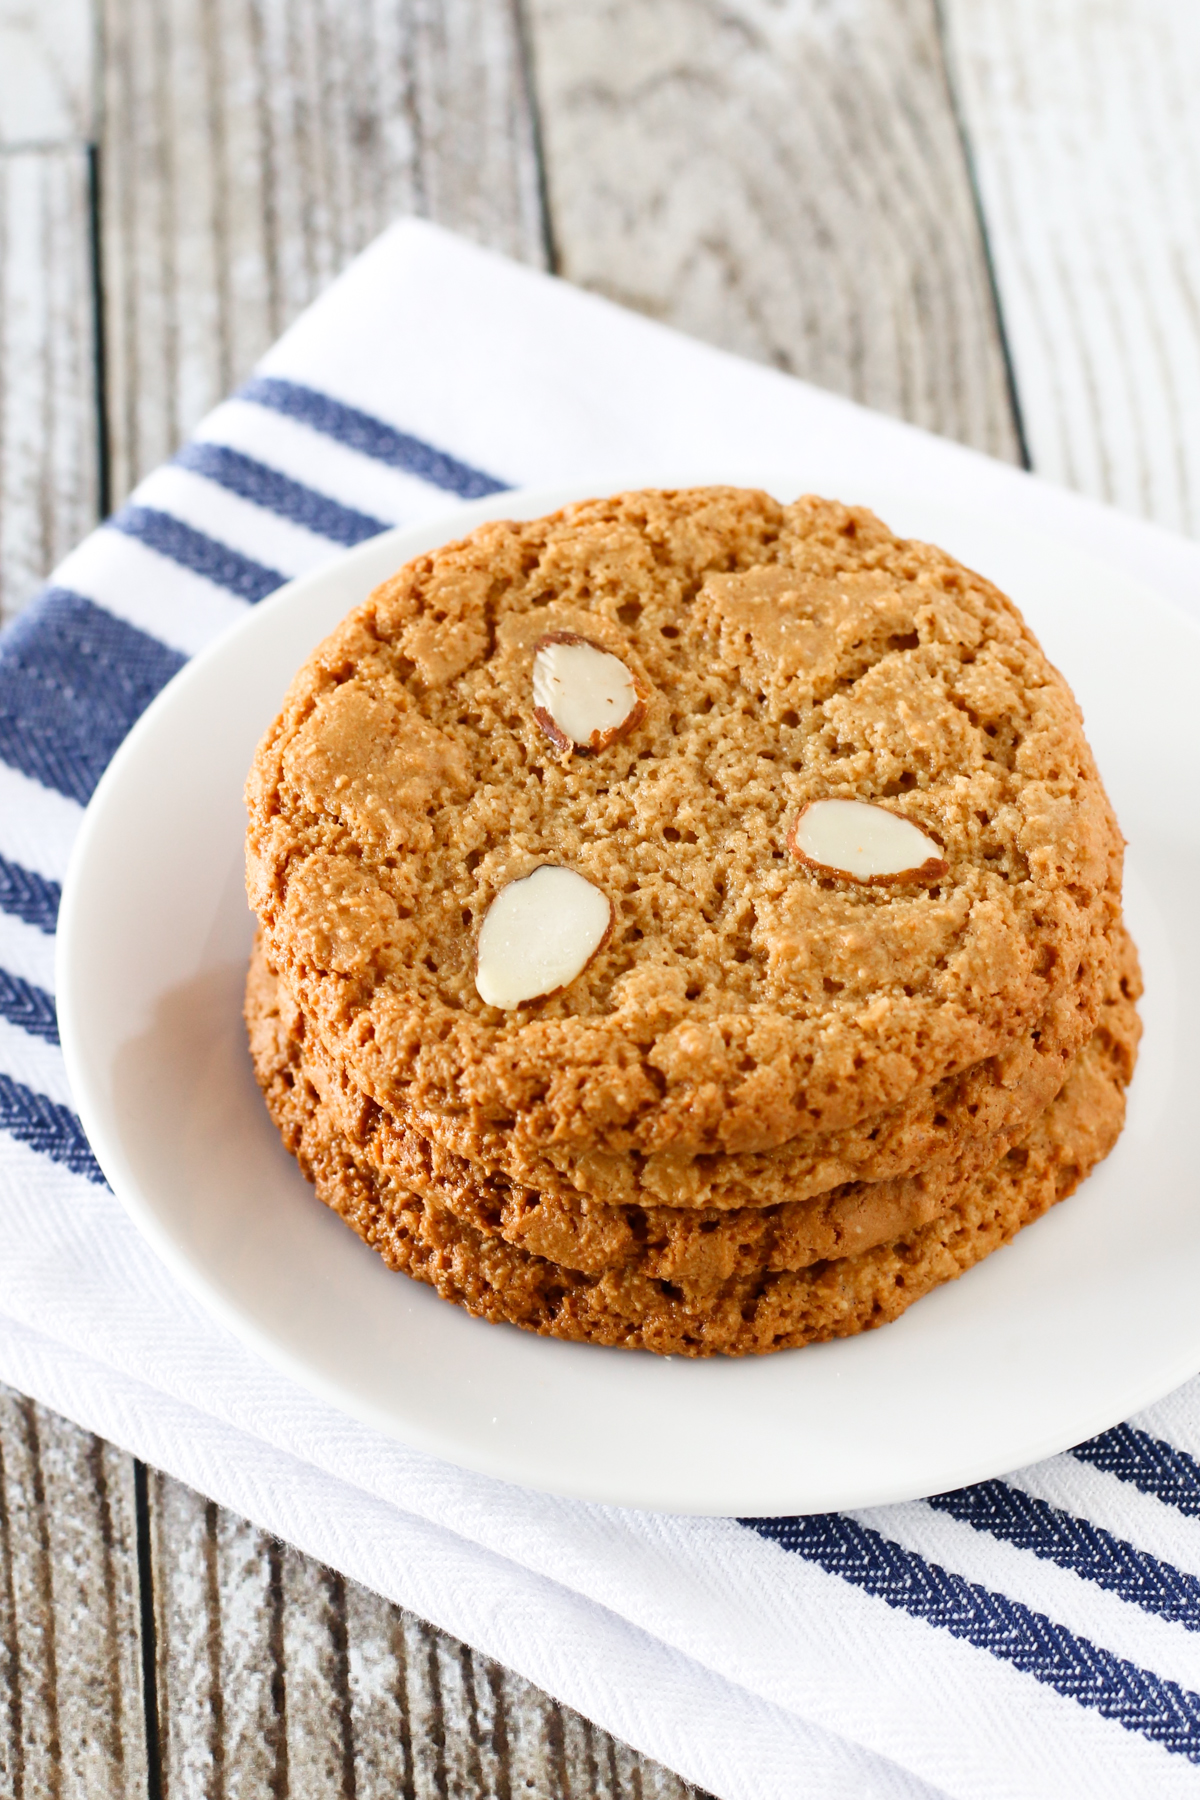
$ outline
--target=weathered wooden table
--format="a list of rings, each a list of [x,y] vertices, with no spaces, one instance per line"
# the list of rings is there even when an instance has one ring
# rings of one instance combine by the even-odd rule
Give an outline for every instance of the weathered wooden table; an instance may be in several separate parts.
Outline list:
[[[14,614],[61,555],[181,438],[355,251],[396,215],[412,210],[679,327],[1185,530],[1200,523],[1200,12],[1185,0],[59,0],[0,0],[0,614]],[[77,1428],[0,1389],[0,1790],[6,1797],[213,1796],[679,1796],[695,1791],[513,1675]]]

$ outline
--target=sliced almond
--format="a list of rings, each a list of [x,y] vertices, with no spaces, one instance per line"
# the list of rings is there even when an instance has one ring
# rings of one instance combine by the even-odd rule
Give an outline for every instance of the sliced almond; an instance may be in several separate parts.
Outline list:
[[[510,1011],[526,1001],[554,993],[579,975],[608,935],[613,912],[607,895],[575,871],[548,863],[502,889],[488,909],[479,934],[475,982],[484,1003]]]
[[[801,862],[822,872],[868,883],[937,878],[947,872],[949,866],[942,856],[942,846],[907,819],[875,804],[841,799],[828,799],[809,803],[799,814],[788,833],[788,848]]]
[[[632,730],[645,714],[645,699],[633,674],[621,659],[585,637],[566,631],[547,634],[536,642],[532,682],[535,720],[559,750],[602,751]]]

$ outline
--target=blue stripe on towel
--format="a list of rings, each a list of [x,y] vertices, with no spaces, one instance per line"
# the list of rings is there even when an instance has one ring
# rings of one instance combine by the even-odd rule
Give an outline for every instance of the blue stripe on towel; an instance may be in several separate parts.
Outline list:
[[[1008,1663],[1070,1699],[1196,1763],[1200,1763],[1200,1695],[1112,1654],[1040,1613],[928,1561],[869,1528],[836,1513],[806,1517],[741,1520],[743,1525],[895,1608],[942,1629]]]
[[[41,988],[0,967],[0,1017],[30,1034],[57,1045],[59,1040],[55,1003],[53,997]]]
[[[929,1498],[928,1505],[992,1536],[1068,1570],[1131,1603],[1193,1631],[1200,1630],[1200,1581],[1087,1521],[1064,1512],[1005,1483],[995,1480]]]
[[[114,752],[147,705],[186,660],[178,652],[71,591],[52,587],[20,615],[0,641],[0,759],[37,781],[85,805]]]
[[[248,501],[329,540],[350,547],[388,529],[387,523],[344,505],[241,452],[213,442],[203,441],[188,445],[174,458],[176,464],[197,474]]]
[[[372,416],[312,388],[276,377],[255,377],[241,389],[236,397],[290,417],[366,456],[403,471],[468,500],[504,491],[511,486]]]
[[[0,909],[51,936],[55,932],[61,896],[59,884],[0,855]]]
[[[104,1185],[105,1179],[76,1115],[67,1108],[25,1087],[0,1072],[0,1129],[29,1147],[96,1183]]]
[[[165,512],[140,505],[126,505],[109,519],[106,524],[143,543],[158,553],[251,603],[259,601],[285,583],[287,576],[246,556]]]
[[[1190,1517],[1200,1516],[1200,1463],[1187,1453],[1130,1424],[1122,1424],[1075,1447],[1071,1452],[1073,1456],[1130,1484]]]

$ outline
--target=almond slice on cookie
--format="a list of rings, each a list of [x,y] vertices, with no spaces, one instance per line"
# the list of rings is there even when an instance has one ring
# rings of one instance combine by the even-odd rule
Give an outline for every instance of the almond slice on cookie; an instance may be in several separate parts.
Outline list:
[[[547,634],[536,643],[532,682],[535,720],[559,750],[601,751],[629,733],[645,714],[645,698],[634,675],[620,658],[583,636],[566,631]]]
[[[609,897],[576,871],[548,863],[501,889],[489,908],[479,933],[475,980],[478,993],[486,1004],[507,1010],[558,991],[581,973],[608,935],[613,918]]]
[[[948,872],[941,845],[910,821],[885,808],[870,803],[840,799],[826,799],[808,803],[797,816],[788,835],[788,848],[799,861],[817,871],[867,883],[936,878]]]

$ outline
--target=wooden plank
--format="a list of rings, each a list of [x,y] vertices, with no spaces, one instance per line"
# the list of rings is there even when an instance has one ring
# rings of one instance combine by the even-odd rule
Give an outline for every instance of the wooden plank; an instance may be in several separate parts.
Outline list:
[[[1194,97],[1200,77],[1200,9],[1173,0],[944,0],[953,71],[976,166],[1031,458],[1042,474],[1187,532],[1200,532],[1200,122]]]
[[[972,193],[944,71],[934,0],[859,0],[853,7],[798,0],[765,6],[758,0],[593,0],[528,0],[553,234],[563,275],[679,328],[1009,459],[1017,454],[1004,363]]]
[[[170,453],[203,413],[236,384],[284,327],[372,237],[401,212],[420,212],[517,256],[539,261],[543,254],[536,165],[521,55],[509,0],[457,0],[443,7],[398,0],[338,8],[319,0],[102,0],[104,245],[114,498]]]
[[[508,1800],[524,1792],[555,1800],[697,1800],[697,1790],[611,1737],[509,1671],[287,1546],[283,1546],[165,1475],[151,1474],[149,1485],[154,1574],[158,1708],[163,1800],[335,1800]]]
[[[140,1656],[140,1618],[133,1462],[128,1456],[8,1390],[0,1387],[0,1791],[16,1800],[123,1800],[146,1791],[147,1775]]]
[[[0,622],[12,616],[44,580],[51,568],[95,522],[97,514],[97,429],[88,218],[88,169],[86,153],[78,146],[26,152],[0,150]]]
[[[0,0],[0,146],[27,146],[83,140],[91,136],[93,117],[92,55],[93,21],[91,0]]]

